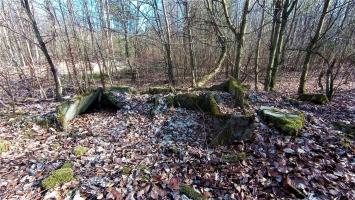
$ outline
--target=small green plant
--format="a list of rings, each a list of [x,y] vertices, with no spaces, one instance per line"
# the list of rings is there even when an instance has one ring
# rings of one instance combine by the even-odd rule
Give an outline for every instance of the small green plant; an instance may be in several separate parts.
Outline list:
[[[77,157],[80,157],[84,155],[88,152],[89,149],[86,147],[81,146],[77,146],[76,148],[75,146],[74,153]]]

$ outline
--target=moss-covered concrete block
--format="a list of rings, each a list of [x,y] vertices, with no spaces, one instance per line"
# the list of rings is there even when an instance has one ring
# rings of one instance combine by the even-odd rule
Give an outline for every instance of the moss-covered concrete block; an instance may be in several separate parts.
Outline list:
[[[71,100],[63,102],[62,104],[58,106],[56,113],[56,118],[60,127],[57,128],[64,129],[67,127],[69,121],[73,119],[78,115],[85,112],[98,98],[102,91],[101,89],[96,89],[98,90],[81,95],[75,97]]]
[[[218,91],[229,92],[228,87],[229,89],[229,80],[227,81],[225,81],[219,84],[214,85],[207,89],[213,91]]]
[[[220,145],[224,145],[233,143],[233,141],[238,140],[249,140],[253,139],[253,132],[255,128],[255,116],[252,112],[248,114],[244,115],[237,114],[233,115],[225,115],[221,123],[221,129],[216,131],[218,134],[214,136],[211,142],[211,145],[215,146]]]
[[[301,101],[306,101],[314,103],[320,105],[326,104],[328,101],[329,103],[329,101],[326,95],[322,94],[302,94],[300,95],[299,95],[298,99]]]
[[[138,92],[135,88],[130,86],[121,85],[119,86],[114,86],[110,88],[107,89],[107,91],[116,92],[122,93],[137,94]]]
[[[0,140],[0,156],[3,152],[4,153],[10,150],[11,143],[9,141],[5,140]]]
[[[180,186],[180,192],[185,195],[189,198],[195,200],[206,200],[207,198],[200,193],[195,190],[192,186],[185,184],[184,184]]]
[[[295,136],[299,135],[305,124],[305,117],[303,113],[301,112],[290,110],[281,110],[271,107],[262,106],[259,110],[259,112],[262,118],[268,123],[272,125],[277,129],[282,132],[288,135],[292,135]]]
[[[84,155],[88,152],[89,148],[82,146],[78,146],[74,148],[74,152],[75,156],[80,157]]]
[[[206,112],[210,113],[214,116],[223,116],[223,113],[221,112],[217,102],[213,94],[210,93],[198,95],[193,93],[185,93],[181,94],[175,95],[174,100],[174,106],[179,107]]]
[[[74,176],[74,172],[71,165],[67,164],[68,165],[63,165],[61,168],[56,170],[52,172],[51,173],[48,177],[43,180],[41,184],[43,188],[47,189],[51,189],[61,184],[63,184],[71,181],[75,179]]]
[[[229,80],[228,86],[228,90],[235,98],[235,102],[236,106],[239,106],[243,108],[249,105],[248,98],[248,88],[240,83],[239,81],[231,77]]]
[[[148,89],[148,93],[153,95],[154,94],[166,94],[175,92],[174,88],[173,88],[170,86],[153,86],[155,87],[151,87]]]

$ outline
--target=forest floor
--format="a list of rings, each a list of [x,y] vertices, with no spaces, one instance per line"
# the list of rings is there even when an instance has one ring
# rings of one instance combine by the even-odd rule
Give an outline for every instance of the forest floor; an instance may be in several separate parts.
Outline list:
[[[338,92],[330,103],[323,105],[315,105],[310,103],[290,104],[277,92],[268,93],[251,91],[250,98],[252,105],[251,110],[257,110],[261,105],[303,111],[306,115],[306,125],[300,137],[287,136],[270,127],[257,116],[254,140],[245,142],[236,141],[231,145],[212,147],[207,143],[214,133],[212,117],[205,113],[178,108],[168,108],[163,101],[154,117],[149,112],[152,105],[148,103],[149,95],[124,95],[127,103],[121,110],[85,113],[71,121],[67,131],[57,131],[53,129],[44,129],[26,120],[30,116],[44,114],[54,109],[57,104],[51,101],[33,101],[25,103],[17,108],[22,112],[15,115],[2,115],[0,121],[0,138],[11,143],[9,151],[0,155],[0,199],[73,199],[189,199],[180,192],[181,187],[190,186],[207,198],[218,199],[353,199],[355,195],[355,142],[333,128],[332,123],[339,121],[355,124],[355,89]],[[73,163],[75,180],[48,191],[41,188],[41,180],[67,161]],[[217,99],[222,110],[226,112],[234,112],[239,110],[230,106],[231,97],[228,93],[218,92]],[[85,155],[77,156],[74,149],[80,145],[89,149]]]

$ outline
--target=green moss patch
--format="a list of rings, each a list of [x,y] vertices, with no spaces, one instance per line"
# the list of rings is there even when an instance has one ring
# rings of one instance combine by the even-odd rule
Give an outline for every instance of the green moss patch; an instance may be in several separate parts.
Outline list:
[[[0,156],[3,152],[4,153],[10,150],[11,143],[9,141],[5,140],[0,140]]]
[[[72,168],[71,164],[66,164],[61,167],[61,168],[54,171],[46,178],[42,181],[42,187],[46,189],[51,189],[61,184],[63,184],[71,181],[75,179],[74,176],[74,172]]]
[[[268,123],[272,125],[279,130],[284,133],[288,135],[290,135],[297,136],[303,128],[305,123],[305,117],[303,113],[302,112],[292,111],[291,110],[283,111],[272,107],[268,107],[262,106],[259,110],[259,112],[264,120]]]
[[[306,101],[314,103],[320,105],[326,104],[328,101],[329,103],[329,101],[326,95],[322,94],[302,94],[300,95],[299,95],[298,99],[301,101]]]
[[[81,146],[77,146],[76,148],[75,146],[74,153],[77,157],[80,157],[84,155],[88,152],[89,149],[86,147]]]
[[[192,186],[185,184],[184,184],[180,186],[180,192],[185,195],[189,198],[195,200],[204,200],[208,198],[205,197],[200,193],[195,190]]]

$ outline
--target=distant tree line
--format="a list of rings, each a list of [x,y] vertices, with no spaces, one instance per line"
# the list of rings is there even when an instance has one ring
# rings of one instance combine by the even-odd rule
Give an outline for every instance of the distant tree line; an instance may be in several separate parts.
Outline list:
[[[299,78],[297,93],[305,93],[309,76],[317,76],[319,88],[331,97],[337,84],[348,83],[354,76],[355,50],[355,1],[349,0],[170,0],[0,0],[0,27],[0,85],[2,92],[14,101],[19,93],[44,98],[49,96],[48,88],[52,89],[54,98],[61,100],[65,92],[72,90],[78,94],[99,86],[106,87],[126,80],[136,84],[152,83],[157,84],[167,83],[173,86],[183,85],[191,87],[202,87],[215,77],[234,77],[242,82],[248,81],[258,90],[272,91],[280,83],[282,75],[292,72]]]

